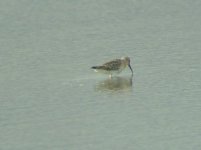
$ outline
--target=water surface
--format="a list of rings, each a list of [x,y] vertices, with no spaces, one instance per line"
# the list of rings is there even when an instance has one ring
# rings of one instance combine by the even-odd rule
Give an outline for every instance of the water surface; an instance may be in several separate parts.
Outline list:
[[[93,1],[87,0],[49,1],[11,1],[1,0],[0,5],[0,71],[0,134],[0,149],[5,150],[15,149],[20,150],[34,149],[41,150],[49,149],[92,150],[120,150],[124,149],[153,150],[169,149],[174,150],[180,149],[185,150],[199,150],[201,146],[200,142],[201,136],[201,83],[200,76],[201,38],[200,1],[189,1],[177,0],[163,1],[159,0],[151,1],[132,0],[118,1],[113,0]],[[101,64],[109,60],[128,55],[131,59],[131,65],[134,71],[134,75],[132,79],[128,68],[121,74],[111,79],[104,75],[94,73],[89,67]]]

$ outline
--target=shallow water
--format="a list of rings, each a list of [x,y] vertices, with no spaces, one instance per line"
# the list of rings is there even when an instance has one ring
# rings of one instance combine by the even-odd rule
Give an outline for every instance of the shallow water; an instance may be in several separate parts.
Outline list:
[[[153,150],[169,149],[174,150],[180,149],[185,150],[199,150],[201,146],[200,140],[201,136],[201,82],[200,78],[201,70],[201,54],[200,1],[143,1],[134,0],[118,1],[111,0],[95,1],[84,0],[66,1],[11,1],[1,0],[0,5],[0,41],[1,45],[0,52],[0,133],[0,149],[5,150],[11,149],[20,150],[34,149],[41,150],[47,149],[94,150],[120,150],[124,149]],[[131,65],[134,71],[133,78],[128,68],[121,74],[111,79],[107,76],[95,73],[89,67],[101,64],[109,60],[128,55],[131,59]]]

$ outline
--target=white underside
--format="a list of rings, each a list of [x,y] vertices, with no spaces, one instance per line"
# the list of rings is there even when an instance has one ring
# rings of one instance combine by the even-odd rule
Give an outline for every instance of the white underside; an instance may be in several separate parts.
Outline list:
[[[121,72],[123,72],[121,71],[125,68],[121,68],[118,70],[108,71],[100,69],[94,69],[95,72],[106,74],[111,75],[115,74],[119,74]]]

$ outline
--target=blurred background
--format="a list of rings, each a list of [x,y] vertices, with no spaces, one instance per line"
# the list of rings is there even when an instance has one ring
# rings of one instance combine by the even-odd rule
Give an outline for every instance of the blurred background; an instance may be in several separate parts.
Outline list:
[[[180,149],[185,150],[199,150],[201,146],[200,140],[201,136],[201,82],[200,78],[201,70],[201,41],[201,21],[200,17],[201,9],[201,1],[195,0],[153,0],[149,1],[143,0],[65,0],[52,1],[24,0],[13,1],[9,0],[0,0],[0,7],[0,134],[0,149],[5,150],[13,149],[18,150],[36,149],[41,150],[61,150],[65,149],[74,150],[131,150],[135,149],[142,150],[156,150],[167,149],[176,150]],[[111,79],[107,76],[95,73],[89,67],[123,56],[130,56],[134,75],[132,79],[130,70],[126,69],[123,73]]]

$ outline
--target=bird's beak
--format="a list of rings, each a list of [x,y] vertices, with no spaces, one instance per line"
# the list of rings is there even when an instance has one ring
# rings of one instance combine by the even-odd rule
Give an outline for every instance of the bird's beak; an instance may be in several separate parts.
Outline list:
[[[132,73],[133,76],[133,71],[130,64],[128,64],[129,67]]]

